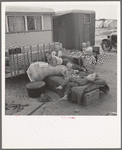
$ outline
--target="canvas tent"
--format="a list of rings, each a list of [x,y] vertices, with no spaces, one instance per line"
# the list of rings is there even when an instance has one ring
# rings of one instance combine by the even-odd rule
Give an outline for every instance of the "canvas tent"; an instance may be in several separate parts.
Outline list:
[[[95,23],[95,27],[98,28],[103,28],[104,23],[103,20],[96,20]]]
[[[110,27],[114,27],[112,28],[117,27],[117,20],[109,19],[104,22],[104,26],[105,28]]]

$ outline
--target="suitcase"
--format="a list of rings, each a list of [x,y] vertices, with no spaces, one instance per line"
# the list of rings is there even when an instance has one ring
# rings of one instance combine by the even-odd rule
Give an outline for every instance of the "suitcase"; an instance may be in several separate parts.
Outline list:
[[[84,94],[83,97],[82,101],[82,105],[86,107],[87,106],[99,99],[99,89],[94,89],[96,90],[93,90]]]

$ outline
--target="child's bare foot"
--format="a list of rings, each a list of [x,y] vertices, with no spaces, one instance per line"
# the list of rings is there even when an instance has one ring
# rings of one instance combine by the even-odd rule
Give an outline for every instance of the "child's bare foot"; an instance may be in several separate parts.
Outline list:
[[[65,100],[63,101],[67,100],[67,95],[66,95],[59,100],[62,101]]]
[[[58,86],[60,87],[56,87],[56,89],[62,89],[62,86]]]

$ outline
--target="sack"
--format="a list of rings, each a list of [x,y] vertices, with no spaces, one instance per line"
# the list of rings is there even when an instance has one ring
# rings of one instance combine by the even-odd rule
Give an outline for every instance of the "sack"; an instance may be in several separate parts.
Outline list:
[[[57,75],[62,75],[63,68],[64,70],[66,67],[62,65],[53,66],[49,65],[46,67],[39,67],[39,63],[41,62],[39,62],[34,65],[29,67],[27,71],[27,74],[31,82],[43,80],[48,76]]]

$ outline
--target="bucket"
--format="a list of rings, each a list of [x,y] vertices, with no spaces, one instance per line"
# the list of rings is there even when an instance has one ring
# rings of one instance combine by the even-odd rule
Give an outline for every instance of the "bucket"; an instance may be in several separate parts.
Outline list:
[[[37,82],[32,82],[27,84],[26,86],[28,94],[28,96],[32,98],[36,98],[41,97],[39,96],[43,93],[45,93],[45,82],[41,81],[35,81]]]

